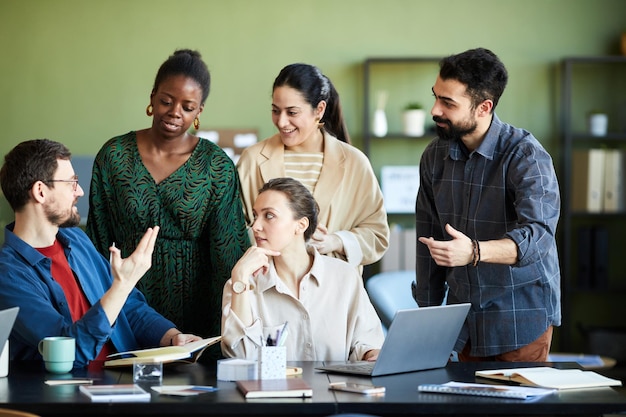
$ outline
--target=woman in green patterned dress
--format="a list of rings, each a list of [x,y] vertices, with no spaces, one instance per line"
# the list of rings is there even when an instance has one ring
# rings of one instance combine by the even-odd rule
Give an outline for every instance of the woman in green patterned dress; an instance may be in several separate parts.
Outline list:
[[[152,127],[135,131],[110,139],[99,151],[94,162],[89,199],[90,207],[87,223],[87,232],[99,251],[107,257],[112,243],[122,250],[122,256],[128,256],[148,227],[159,225],[161,231],[155,246],[152,267],[137,285],[153,307],[187,332],[207,337],[218,335],[220,331],[222,290],[234,265],[249,245],[239,191],[239,179],[233,162],[217,145],[188,133],[191,125],[198,129],[200,115],[209,92],[210,74],[198,51],[178,50],[162,64],[157,74],[146,113],[152,118]]]

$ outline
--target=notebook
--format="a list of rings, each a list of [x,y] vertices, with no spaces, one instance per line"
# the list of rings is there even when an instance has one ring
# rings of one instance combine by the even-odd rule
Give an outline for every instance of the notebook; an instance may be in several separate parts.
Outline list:
[[[0,353],[9,337],[19,310],[19,307],[14,307],[0,311]]]
[[[443,367],[447,364],[470,307],[469,303],[447,305],[399,310],[396,313],[390,326],[377,360],[373,362],[363,361],[333,364],[315,368],[327,372],[376,376],[439,368]]]

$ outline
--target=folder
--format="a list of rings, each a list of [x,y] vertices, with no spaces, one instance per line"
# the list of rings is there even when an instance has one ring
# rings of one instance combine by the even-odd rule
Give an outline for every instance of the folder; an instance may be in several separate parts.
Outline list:
[[[573,211],[602,212],[604,207],[605,151],[602,149],[587,149],[585,150],[575,150],[572,154],[572,168],[571,207]]]
[[[624,154],[622,150],[616,149],[607,149],[605,152],[605,167],[604,190],[604,201],[603,203],[605,212],[619,212],[624,211],[624,193],[623,189],[624,179]]]

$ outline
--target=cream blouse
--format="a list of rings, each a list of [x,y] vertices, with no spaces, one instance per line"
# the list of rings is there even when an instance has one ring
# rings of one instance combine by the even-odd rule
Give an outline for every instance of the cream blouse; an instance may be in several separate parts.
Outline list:
[[[231,310],[232,283],[229,279],[224,287],[222,306],[222,352],[227,357],[257,359],[257,348],[263,344],[269,335],[273,335],[288,321],[288,332],[286,342],[288,361],[335,361],[360,360],[368,350],[381,348],[384,337],[381,323],[364,288],[362,279],[357,269],[342,260],[321,255],[310,246],[308,252],[314,254],[313,266],[300,282],[300,299],[296,298],[278,276],[273,261],[266,275],[261,274],[250,279],[252,287],[250,296],[252,315],[256,320],[247,328]]]

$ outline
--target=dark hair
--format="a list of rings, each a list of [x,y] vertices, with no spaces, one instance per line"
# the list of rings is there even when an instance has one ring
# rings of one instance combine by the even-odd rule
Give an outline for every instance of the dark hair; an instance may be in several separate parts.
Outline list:
[[[295,63],[284,67],[276,78],[274,82],[272,90],[282,86],[288,86],[300,92],[308,103],[315,109],[322,100],[326,102],[326,109],[323,118],[319,121],[325,123],[322,128],[343,142],[350,143],[350,137],[344,121],[341,105],[338,93],[330,80],[316,67],[312,65],[300,63]]]
[[[294,213],[294,219],[297,220],[307,216],[309,222],[308,227],[304,233],[304,238],[307,242],[317,228],[319,208],[317,202],[307,188],[300,181],[288,177],[271,179],[259,190],[259,194],[271,190],[281,192],[287,197],[291,209]]]
[[[0,183],[4,194],[12,209],[17,212],[25,206],[29,199],[29,191],[35,182],[52,180],[58,166],[58,159],[70,160],[71,152],[61,143],[45,139],[36,139],[23,142],[14,147],[10,152],[5,155],[4,164],[0,170]],[[54,183],[50,182],[50,187],[54,186]]]
[[[171,76],[182,75],[194,79],[202,89],[202,100],[201,104],[204,104],[209,94],[210,86],[210,74],[206,64],[201,60],[201,55],[198,51],[194,51],[187,49],[181,49],[174,52],[160,67],[156,76],[152,92],[156,92],[160,84],[167,78]]]
[[[472,101],[472,107],[475,108],[484,100],[489,99],[493,101],[493,105],[492,112],[497,105],[499,100],[505,89],[508,79],[508,74],[504,65],[492,51],[484,48],[471,49],[456,55],[452,55],[442,59],[440,63],[440,70],[439,74],[442,80],[454,79],[466,85],[468,93]]]

